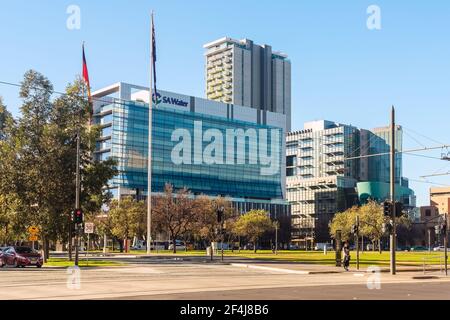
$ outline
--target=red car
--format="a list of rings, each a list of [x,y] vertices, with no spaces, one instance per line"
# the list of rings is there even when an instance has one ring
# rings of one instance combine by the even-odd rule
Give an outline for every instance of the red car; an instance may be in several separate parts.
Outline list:
[[[6,265],[6,261],[3,252],[4,254],[4,251],[8,248],[0,248],[0,267],[4,267]]]
[[[10,266],[17,267],[22,267],[34,265],[39,268],[41,268],[43,264],[43,259],[41,254],[29,247],[14,246],[10,247],[5,247],[2,253],[5,264]]]

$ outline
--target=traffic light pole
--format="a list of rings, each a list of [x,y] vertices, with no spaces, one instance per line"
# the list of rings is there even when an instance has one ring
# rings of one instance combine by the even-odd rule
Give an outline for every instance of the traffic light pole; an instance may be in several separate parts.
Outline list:
[[[223,224],[223,220],[221,223],[221,260],[223,263],[224,259],[224,251],[223,247],[224,241],[224,235]]]
[[[356,218],[356,224],[357,230],[355,235],[356,243],[356,254],[357,270],[359,270],[359,261],[360,263],[359,256],[359,215],[357,215]]]
[[[80,131],[78,128],[77,135],[77,144],[76,165],[76,189],[75,210],[80,209]],[[78,243],[79,239],[79,232],[78,223],[74,221],[75,225],[75,266],[78,266],[79,258],[79,247]]]
[[[72,261],[72,236],[73,238],[72,231],[72,223],[73,225],[72,219],[73,217],[71,213],[71,216],[69,218],[69,236],[68,249],[69,261]]]
[[[395,140],[396,136],[395,131],[395,110],[392,106],[391,115],[391,123],[390,130],[391,128],[390,159],[390,188],[391,204],[392,208],[391,212],[392,220],[392,231],[390,237],[390,273],[395,276],[396,272],[396,220],[395,191]]]

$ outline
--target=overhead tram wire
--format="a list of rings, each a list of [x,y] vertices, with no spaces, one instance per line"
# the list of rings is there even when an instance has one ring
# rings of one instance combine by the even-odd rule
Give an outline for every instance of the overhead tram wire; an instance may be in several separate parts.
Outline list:
[[[420,183],[435,185],[446,187],[450,187],[450,185],[448,184],[437,183],[432,181],[426,180],[422,180],[410,178],[408,178],[408,180],[413,182]]]
[[[411,135],[405,131],[404,130],[404,134],[413,140],[418,144],[423,147],[427,147],[417,139],[415,138]]]
[[[438,157],[428,156],[420,154],[410,153],[405,153],[405,155],[412,156],[427,158],[436,160],[445,161],[442,158]],[[447,163],[446,166],[448,165]],[[444,167],[445,169],[445,166]]]
[[[376,135],[372,135],[365,144],[360,146],[351,152],[350,155],[353,155],[363,147],[363,146],[366,147],[370,146],[370,142],[373,140],[371,139],[380,138]],[[334,138],[317,137],[313,137],[310,139],[314,141],[325,142],[334,142],[333,139]],[[300,131],[304,131],[302,130],[297,130]],[[291,133],[295,133],[297,132],[293,132]]]
[[[106,100],[99,98],[92,97],[91,99],[92,101],[103,102],[107,104],[116,103],[122,103],[129,102],[129,100],[122,99],[118,98],[113,98],[110,100]],[[17,87],[19,88],[22,87],[22,84],[13,83],[0,80],[0,85],[7,85]],[[64,92],[53,90],[52,93],[61,96],[68,96],[70,95],[65,92]],[[44,90],[41,88],[35,87],[31,87],[31,89],[38,90]],[[89,99],[83,96],[81,96],[79,97],[83,100],[87,100]]]
[[[400,151],[396,151],[396,153],[399,153],[411,155],[415,155],[414,152],[416,152],[434,150],[445,148],[449,148],[450,146],[450,145],[443,145],[441,146],[429,147],[418,149],[412,149]],[[391,153],[389,152],[384,152],[382,153],[372,154],[355,157],[350,157],[343,160],[348,161],[356,159],[366,158],[378,156],[383,156],[388,155]],[[442,158],[434,158],[436,159],[444,161]]]
[[[371,144],[372,139],[377,138],[378,138],[380,137],[375,134],[373,134],[364,145],[365,149],[366,147],[370,147],[370,142]],[[362,149],[363,145],[360,145],[360,146],[351,152],[350,155],[355,155],[356,152]]]
[[[402,128],[415,134],[423,137],[424,138],[425,138],[435,143],[442,144],[440,145],[445,145],[445,143],[443,143],[427,136],[420,133],[412,129],[407,128],[403,126],[402,127]]]

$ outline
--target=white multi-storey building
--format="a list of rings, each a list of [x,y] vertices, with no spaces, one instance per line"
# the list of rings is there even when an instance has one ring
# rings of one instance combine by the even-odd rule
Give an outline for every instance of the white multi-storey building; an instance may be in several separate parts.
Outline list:
[[[286,54],[273,51],[270,45],[256,45],[249,39],[237,40],[226,37],[203,45],[206,50],[206,95],[208,99],[219,101],[229,104],[234,104],[251,107],[256,109],[285,114],[287,131],[291,130],[291,63]],[[262,112],[259,116],[263,116]]]
[[[359,132],[357,128],[329,121],[322,120],[313,122],[305,123],[304,130],[288,133],[286,141],[287,193],[288,200],[291,204],[292,228],[292,237],[294,242],[299,241],[301,246],[310,240],[317,242],[325,242],[329,240],[328,225],[335,213],[346,209],[357,201],[357,195],[355,190],[356,184],[359,179],[359,165],[358,160],[345,161],[346,158],[358,155],[359,139]]]

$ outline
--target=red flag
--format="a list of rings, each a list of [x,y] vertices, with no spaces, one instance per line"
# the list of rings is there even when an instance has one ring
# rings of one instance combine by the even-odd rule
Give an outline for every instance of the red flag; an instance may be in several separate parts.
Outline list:
[[[89,108],[90,118],[91,119],[93,111],[92,105],[92,101],[91,94],[89,76],[88,69],[86,60],[84,46],[84,42],[82,47],[83,65],[83,80],[84,80],[87,87],[88,95]]]

